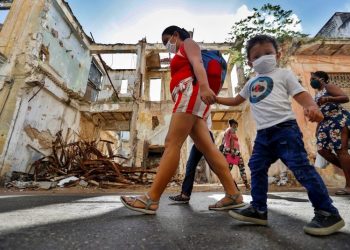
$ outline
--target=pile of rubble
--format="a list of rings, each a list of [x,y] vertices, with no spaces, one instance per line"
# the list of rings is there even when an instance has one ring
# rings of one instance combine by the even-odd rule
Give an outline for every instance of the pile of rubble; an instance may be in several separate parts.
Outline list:
[[[152,183],[154,175],[156,172],[155,168],[127,167],[122,166],[122,163],[117,163],[115,159],[129,160],[121,155],[113,155],[112,142],[103,140],[87,142],[82,140],[66,144],[63,141],[61,132],[57,132],[55,141],[52,144],[52,151],[51,155],[42,158],[36,161],[31,165],[30,174],[17,172],[12,172],[11,181],[6,184],[8,188],[13,187],[21,189],[30,188],[35,189],[39,188],[44,189],[49,189],[57,186],[62,187],[69,187],[77,185],[85,187],[89,186],[108,187],[116,187],[135,184],[148,184]],[[103,154],[98,148],[98,143],[103,143],[107,146],[108,155]]]
[[[287,171],[280,171],[282,172],[278,175],[274,176],[269,176],[268,179],[268,183],[271,185],[279,186],[294,187],[299,187],[301,186],[299,182],[298,182],[293,174],[290,170],[285,170]]]

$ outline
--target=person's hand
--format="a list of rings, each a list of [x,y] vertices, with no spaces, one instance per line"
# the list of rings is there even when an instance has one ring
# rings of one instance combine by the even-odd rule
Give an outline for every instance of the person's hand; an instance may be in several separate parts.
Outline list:
[[[308,116],[309,121],[312,122],[321,122],[324,118],[323,114],[322,113],[318,108],[319,107],[313,106],[311,106],[307,108],[304,108],[304,113],[307,118]]]
[[[210,105],[215,103],[216,101],[216,96],[214,92],[208,87],[203,87],[201,88],[200,89],[200,93],[201,99],[205,104]]]
[[[319,106],[320,106],[329,102],[329,97],[320,97],[317,103]]]

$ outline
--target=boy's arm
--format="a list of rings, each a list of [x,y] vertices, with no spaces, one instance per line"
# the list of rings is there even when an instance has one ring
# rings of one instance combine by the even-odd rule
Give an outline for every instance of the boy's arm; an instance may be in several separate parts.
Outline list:
[[[309,119],[309,121],[314,122],[319,122],[323,120],[323,115],[319,109],[317,105],[313,100],[311,96],[308,92],[304,91],[293,96],[293,97],[304,109],[304,113]]]
[[[233,97],[226,98],[228,97],[216,97],[216,103],[228,106],[237,106],[244,102],[247,99],[245,99],[240,95],[238,93],[238,95],[232,98]]]

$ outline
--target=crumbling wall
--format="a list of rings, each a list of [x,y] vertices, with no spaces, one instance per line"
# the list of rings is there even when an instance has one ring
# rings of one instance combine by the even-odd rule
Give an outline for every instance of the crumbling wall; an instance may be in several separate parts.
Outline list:
[[[82,45],[81,38],[73,31],[73,27],[64,16],[64,12],[56,1],[46,1],[40,0],[28,6],[26,15],[31,16],[17,28],[19,36],[24,34],[24,41],[16,58],[13,59],[18,63],[12,65],[11,71],[15,74],[23,73],[16,79],[12,90],[13,96],[7,99],[5,109],[12,117],[6,149],[2,152],[2,174],[11,171],[28,171],[29,164],[35,160],[49,153],[51,142],[58,131],[62,131],[63,137],[68,141],[72,140],[79,132],[80,118],[79,99],[85,92],[91,60],[91,56],[88,47]],[[15,8],[10,10],[16,12],[25,6],[18,6],[15,0]],[[16,104],[14,109],[8,108],[11,103]],[[9,55],[15,55],[15,51],[10,50]]]
[[[101,124],[98,124],[98,122],[94,121],[94,119],[86,115],[82,114],[81,114],[79,123],[78,134],[74,137],[74,141],[80,140],[89,141],[93,141],[106,140],[112,142],[116,148],[118,147],[118,143],[119,141],[115,131],[105,131],[101,130]],[[101,152],[107,155],[108,155],[107,148],[99,148]]]
[[[162,103],[142,102],[139,106],[139,111],[137,119],[137,124],[136,128],[137,132],[137,137],[138,145],[137,143],[136,165],[141,165],[145,154],[144,149],[144,141],[147,141],[149,145],[164,145],[165,137],[170,123],[171,115],[171,103]],[[158,123],[155,127],[154,121],[151,120],[158,119]]]
[[[80,139],[87,141],[97,139],[99,136],[99,132],[100,130],[99,125],[94,123],[92,118],[84,115],[81,115],[80,119],[79,130],[79,135]]]
[[[55,1],[48,1],[41,15],[42,23],[38,35],[42,37],[42,45],[49,51],[48,63],[62,78],[68,88],[82,95],[85,93],[87,81],[92,59],[89,49],[81,42],[81,38],[77,37],[71,26],[62,15],[62,13]]]
[[[136,83],[136,81],[138,78],[136,71],[137,70],[109,70],[108,72],[113,83],[114,88],[117,90],[119,98],[123,98],[132,97]],[[113,89],[107,77],[104,77],[102,83],[102,88],[98,95],[98,101],[100,102],[112,100],[110,101],[116,101],[115,94]],[[124,94],[120,93],[121,91],[122,80],[127,80],[128,84],[127,93]]]
[[[151,79],[161,79],[161,90],[160,88],[161,94],[160,92],[161,101],[168,100],[166,101],[171,101],[172,99],[170,91],[170,79],[171,81],[170,71],[148,71],[146,75],[144,84],[145,84],[143,96],[143,100],[148,101],[150,101],[150,91],[155,91],[151,89]]]

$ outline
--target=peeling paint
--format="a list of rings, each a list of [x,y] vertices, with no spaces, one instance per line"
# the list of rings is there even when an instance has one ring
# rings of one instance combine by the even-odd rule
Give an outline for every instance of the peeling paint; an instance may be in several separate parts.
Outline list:
[[[35,128],[32,128],[32,127],[28,125],[24,127],[24,130],[31,140],[37,140],[40,145],[44,148],[50,148],[52,144],[52,143],[55,138],[48,130],[44,131],[40,131]]]

